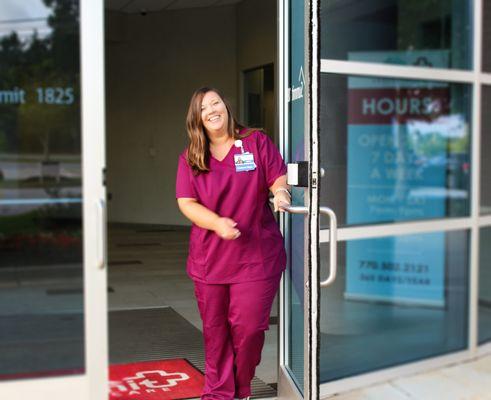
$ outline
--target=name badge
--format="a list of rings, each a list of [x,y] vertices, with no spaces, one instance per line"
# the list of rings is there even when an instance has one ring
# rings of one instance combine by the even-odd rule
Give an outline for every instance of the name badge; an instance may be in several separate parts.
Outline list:
[[[253,154],[248,152],[243,152],[245,153],[235,154],[234,156],[234,160],[235,164],[236,172],[240,172],[253,170],[256,169],[256,165],[254,161],[254,156]]]

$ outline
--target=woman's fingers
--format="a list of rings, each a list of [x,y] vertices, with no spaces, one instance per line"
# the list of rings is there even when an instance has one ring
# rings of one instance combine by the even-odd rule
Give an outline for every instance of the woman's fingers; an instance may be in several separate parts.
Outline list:
[[[287,207],[291,204],[288,202],[284,201],[280,201],[278,206],[279,210],[279,211],[283,212],[285,211],[285,207]]]
[[[226,222],[228,223],[230,227],[234,227],[238,224],[235,221],[229,218],[226,218]]]
[[[285,211],[284,208],[285,207],[289,205],[290,205],[290,198],[283,192],[278,192],[276,196],[274,198],[274,211],[276,212],[281,211],[281,212]]]
[[[222,239],[227,240],[232,240],[238,238],[240,235],[240,231],[234,227],[238,225],[235,221],[229,218],[221,217],[219,223],[220,227],[219,228],[216,232]]]
[[[236,229],[230,231],[222,233],[222,238],[226,240],[231,240],[235,239],[239,237],[241,233]]]

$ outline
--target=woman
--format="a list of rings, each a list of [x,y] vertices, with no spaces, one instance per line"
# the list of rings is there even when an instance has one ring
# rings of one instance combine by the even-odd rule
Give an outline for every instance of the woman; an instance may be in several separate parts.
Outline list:
[[[251,395],[250,383],[260,359],[271,308],[287,260],[282,237],[268,203],[268,190],[274,194],[274,211],[279,211],[290,202],[289,188],[286,182],[286,167],[278,151],[269,137],[259,130],[246,129],[236,121],[227,102],[216,89],[205,87],[196,90],[191,99],[186,120],[189,145],[179,158],[176,186],[176,196],[180,210],[193,224],[191,229],[187,273],[194,282],[194,290],[203,324],[205,351],[205,384],[201,399],[222,399],[245,398]]]

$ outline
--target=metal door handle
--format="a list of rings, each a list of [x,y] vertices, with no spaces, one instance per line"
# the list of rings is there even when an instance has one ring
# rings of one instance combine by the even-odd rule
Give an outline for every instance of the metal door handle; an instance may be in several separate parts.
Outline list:
[[[326,287],[330,285],[335,281],[337,273],[337,219],[335,214],[333,210],[327,207],[320,207],[320,213],[328,216],[330,226],[329,231],[330,261],[329,260],[330,269],[328,277],[323,281],[319,282],[321,287]],[[294,214],[308,214],[308,208],[304,206],[284,206],[283,209],[288,212]],[[273,205],[273,198],[269,200]]]
[[[283,209],[289,213],[294,214],[308,214],[308,208],[304,206],[286,206],[281,208]]]
[[[288,212],[292,214],[308,214],[308,208],[304,206],[297,206],[287,205],[289,206],[280,207],[283,209]],[[270,198],[269,199],[271,204],[274,205],[274,201],[272,197]]]
[[[325,280],[320,282],[320,287],[326,287],[333,283],[336,278],[337,270],[337,219],[335,214],[333,210],[327,207],[320,207],[320,213],[328,216],[330,225],[329,231],[330,261],[329,263],[330,267],[329,275]]]
[[[105,256],[106,246],[105,242],[106,238],[106,216],[105,214],[106,210],[105,203],[103,199],[99,199],[95,202],[96,212],[96,243],[96,266],[100,269],[104,269],[105,265]],[[102,235],[102,237],[99,236]]]

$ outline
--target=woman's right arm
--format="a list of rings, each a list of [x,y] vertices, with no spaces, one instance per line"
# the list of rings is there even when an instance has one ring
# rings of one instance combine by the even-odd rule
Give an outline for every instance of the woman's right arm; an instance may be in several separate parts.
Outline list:
[[[240,235],[240,231],[235,228],[236,222],[229,218],[221,217],[217,214],[201,204],[195,198],[178,198],[177,200],[179,208],[186,217],[199,227],[213,231],[223,239],[228,240],[237,239]]]

